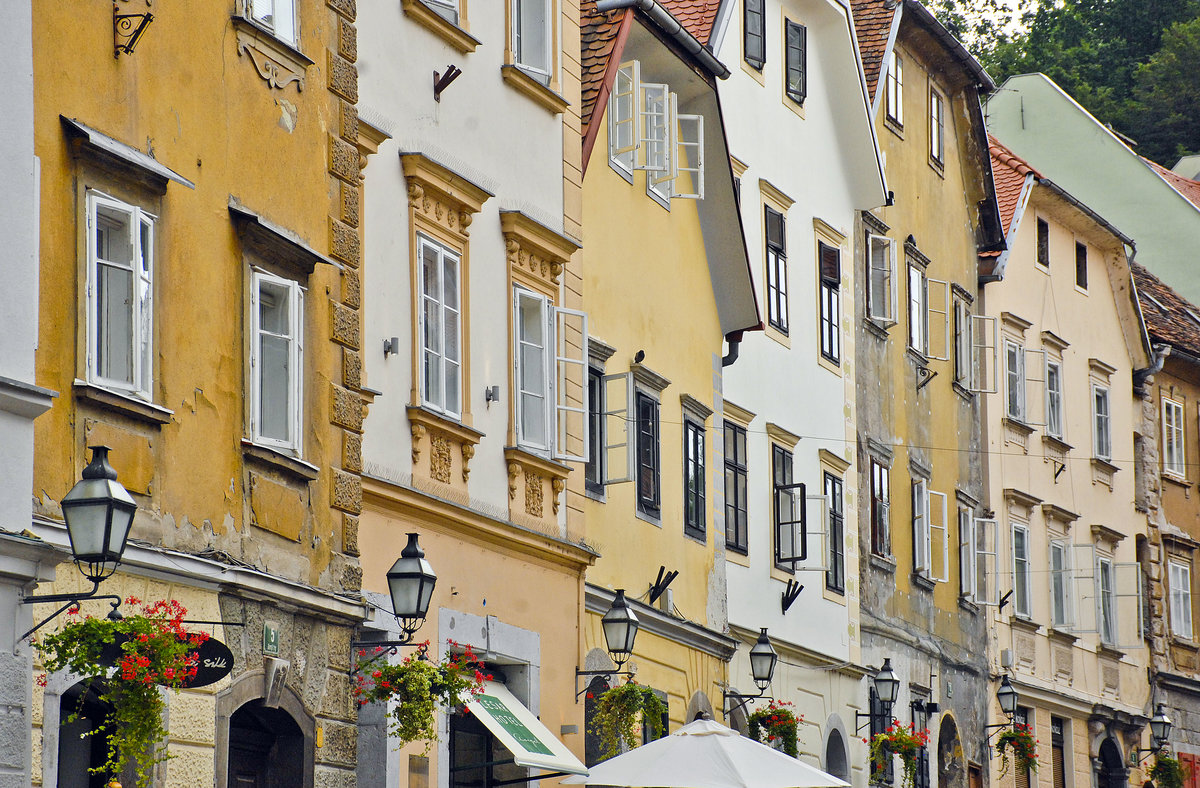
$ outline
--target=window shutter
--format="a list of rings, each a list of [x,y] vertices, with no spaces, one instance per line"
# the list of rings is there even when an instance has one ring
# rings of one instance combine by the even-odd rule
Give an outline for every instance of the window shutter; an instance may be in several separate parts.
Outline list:
[[[765,63],[765,17],[764,8],[765,0],[744,0],[744,57],[747,62],[760,71]]]
[[[631,371],[617,374],[603,375],[602,380],[604,409],[602,434],[604,441],[603,453],[604,475],[602,481],[605,485],[633,481],[635,460],[634,454],[635,444],[633,437],[633,380]]]
[[[927,311],[926,322],[928,329],[926,356],[935,360],[949,360],[951,350],[950,319],[952,304],[950,282],[927,278],[926,283],[927,300],[926,305]]]
[[[588,362],[587,352],[588,342],[587,314],[582,311],[552,306],[555,348],[555,426],[554,459],[586,463],[589,452],[587,421],[588,407],[588,388],[587,384]],[[582,439],[582,450],[577,453],[570,452],[570,441]]]
[[[930,578],[937,582],[948,582],[949,570],[948,505],[948,496],[944,493],[933,491],[927,491],[928,499],[927,515],[929,526],[928,530],[930,542],[929,554]]]
[[[998,325],[996,317],[971,314],[970,319],[970,330],[974,359],[975,378],[972,382],[971,390],[976,393],[991,394],[997,393],[999,380]]]
[[[674,181],[672,197],[684,199],[704,199],[705,188],[704,163],[704,118],[700,115],[679,114],[675,117],[678,137],[675,161],[677,175]],[[691,185],[691,192],[684,192],[679,190],[681,178],[677,176],[683,173],[688,174]]]

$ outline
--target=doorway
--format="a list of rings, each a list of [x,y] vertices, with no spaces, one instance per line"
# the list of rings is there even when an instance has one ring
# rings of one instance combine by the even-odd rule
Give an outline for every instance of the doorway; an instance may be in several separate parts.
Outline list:
[[[229,731],[228,788],[288,788],[304,784],[304,735],[296,721],[284,709],[264,707],[260,698],[242,705],[230,718]]]

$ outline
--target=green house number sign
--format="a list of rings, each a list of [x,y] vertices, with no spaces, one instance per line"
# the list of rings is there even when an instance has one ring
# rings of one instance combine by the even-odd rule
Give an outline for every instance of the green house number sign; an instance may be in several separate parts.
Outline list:
[[[482,693],[476,699],[480,705],[489,712],[494,719],[523,747],[529,752],[547,755],[554,754],[528,727],[509,711],[508,707],[499,699]]]
[[[277,626],[270,622],[264,622],[263,629],[263,635],[262,650],[264,655],[274,656],[278,656],[279,652],[279,634]]]

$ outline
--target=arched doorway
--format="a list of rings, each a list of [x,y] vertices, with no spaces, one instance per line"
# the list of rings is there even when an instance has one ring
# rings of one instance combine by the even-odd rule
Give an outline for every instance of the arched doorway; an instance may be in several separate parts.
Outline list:
[[[59,712],[57,788],[105,788],[112,776],[104,773],[94,774],[88,770],[103,765],[107,760],[107,738],[101,733],[96,733],[108,722],[111,707],[98,698],[105,686],[99,679],[85,679],[72,685],[60,696]],[[136,781],[136,768],[132,763],[121,777],[121,783],[133,785]]]
[[[938,788],[966,788],[966,776],[963,750],[956,723],[953,717],[947,714],[943,718],[938,732],[937,761]]]
[[[1096,766],[1096,788],[1126,788],[1128,781],[1128,769],[1125,765],[1120,746],[1110,737],[1104,740],[1100,747],[1098,757],[1095,762]]]
[[[230,718],[229,733],[228,788],[281,788],[303,785],[304,735],[296,721],[284,709],[264,707],[260,698],[245,704],[236,710]]]
[[[824,769],[830,775],[849,782],[850,780],[848,757],[845,740],[841,731],[833,728],[829,733],[825,746]]]

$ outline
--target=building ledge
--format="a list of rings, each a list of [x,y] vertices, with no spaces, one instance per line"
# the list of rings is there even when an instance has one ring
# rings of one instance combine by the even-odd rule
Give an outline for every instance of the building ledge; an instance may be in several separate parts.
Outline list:
[[[73,390],[77,399],[83,400],[148,424],[160,426],[169,422],[173,414],[172,410],[136,398],[113,390],[76,379],[73,383]]]
[[[58,392],[8,377],[0,376],[0,411],[4,411],[26,419],[33,419],[50,408],[54,398],[58,397]]]
[[[402,0],[401,4],[405,14],[418,24],[430,31],[461,53],[466,54],[474,52],[481,42],[464,29],[439,14],[420,0]]]
[[[259,445],[248,439],[242,439],[242,448],[244,458],[252,462],[268,466],[282,472],[300,482],[305,483],[313,481],[319,477],[320,467],[297,458],[292,457],[271,448]]]
[[[528,74],[518,66],[509,64],[501,67],[501,75],[504,81],[516,90],[529,98],[553,115],[560,115],[570,106],[569,102],[561,95]]]

